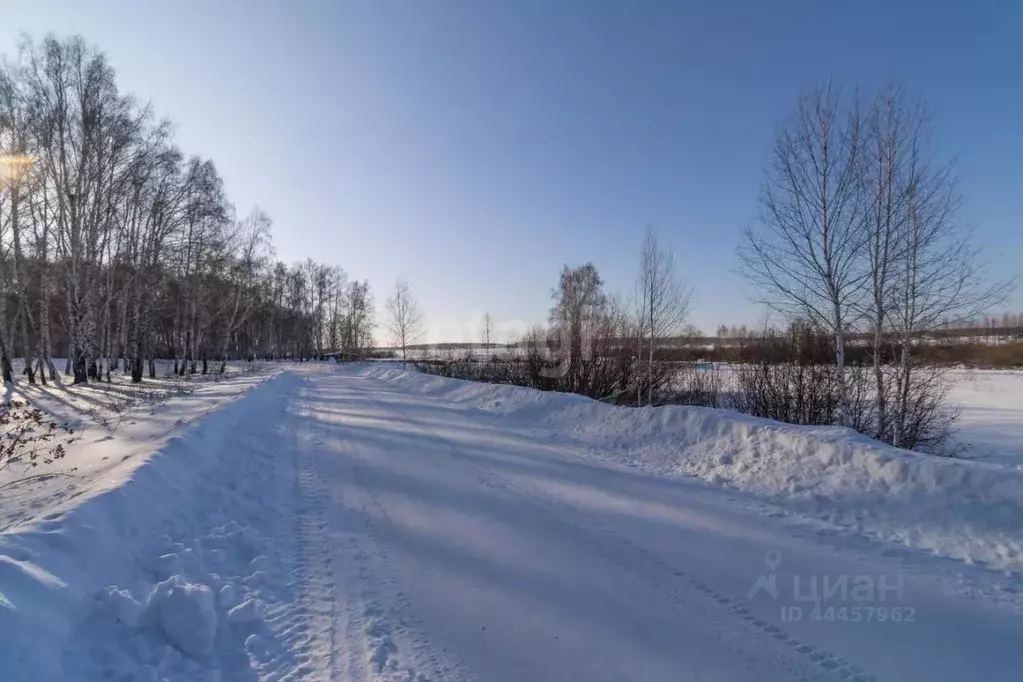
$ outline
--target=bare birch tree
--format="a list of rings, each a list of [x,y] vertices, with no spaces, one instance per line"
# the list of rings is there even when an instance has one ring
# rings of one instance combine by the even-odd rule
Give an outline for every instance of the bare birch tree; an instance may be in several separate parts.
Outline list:
[[[422,314],[417,301],[412,295],[410,287],[404,279],[399,278],[396,284],[394,293],[386,302],[388,316],[387,327],[396,345],[400,346],[402,353],[402,362],[406,361],[407,355],[407,347],[422,338],[426,330]]]
[[[972,230],[959,219],[961,201],[953,166],[934,162],[924,118],[919,120],[920,127],[909,141],[905,187],[906,219],[901,223],[893,260],[892,303],[889,313],[898,355],[894,395],[891,408],[891,442],[900,447],[915,448],[940,442],[946,437],[950,415],[940,407],[947,391],[942,372],[917,368],[913,361],[914,345],[926,335],[949,323],[958,325],[1004,302],[1015,282],[991,282],[985,274],[979,251],[972,241]]]
[[[220,297],[221,305],[218,315],[222,321],[220,359],[219,373],[225,373],[230,342],[251,314],[258,302],[256,291],[258,279],[269,261],[269,247],[271,220],[268,215],[257,208],[252,214],[238,224],[230,240],[237,247],[237,253],[230,260],[230,266],[223,281],[228,285],[229,296]]]
[[[367,281],[360,282],[356,281],[345,287],[342,296],[342,310],[340,319],[341,329],[342,350],[357,357],[361,357],[367,348],[372,347],[374,322],[373,315],[373,302]]]
[[[556,368],[550,368],[546,371],[552,378],[557,377],[565,380],[571,391],[575,391],[584,382],[584,360],[592,356],[595,329],[600,325],[608,300],[603,288],[603,280],[592,262],[577,267],[563,266],[557,287],[550,292],[554,303],[549,315],[551,332],[556,336],[560,362]]]
[[[793,118],[780,129],[761,190],[761,214],[757,225],[745,229],[739,251],[744,274],[756,290],[756,298],[791,319],[807,319],[833,336],[839,380],[839,424],[849,424],[845,353],[846,339],[862,303],[868,271],[864,266],[864,213],[860,177],[862,145],[859,109],[855,102],[846,110],[837,88],[830,84],[802,94]]]
[[[647,342],[646,385],[648,406],[653,402],[654,353],[658,341],[680,335],[684,327],[691,299],[691,291],[686,288],[676,273],[674,255],[671,250],[660,245],[654,232],[648,228],[645,234],[641,257],[640,274],[637,281],[638,295],[637,327],[641,354],[644,338]]]
[[[861,174],[862,190],[866,207],[864,256],[869,273],[864,315],[871,337],[874,380],[874,436],[879,439],[890,439],[889,407],[890,375],[884,368],[891,359],[886,356],[890,312],[895,303],[894,283],[898,274],[896,265],[903,244],[902,236],[909,219],[908,185],[912,180],[912,160],[919,143],[922,121],[922,111],[919,105],[909,102],[903,88],[890,84],[875,97],[866,116]]]
[[[485,352],[489,351],[491,344],[491,338],[494,331],[494,321],[491,313],[488,311],[484,313],[481,323],[480,334],[480,339],[483,345]]]

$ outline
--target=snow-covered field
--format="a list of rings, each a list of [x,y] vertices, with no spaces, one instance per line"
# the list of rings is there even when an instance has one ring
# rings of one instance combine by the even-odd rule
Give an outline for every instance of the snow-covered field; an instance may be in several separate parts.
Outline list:
[[[385,363],[347,366],[282,364],[120,410],[116,428],[93,415],[52,476],[0,491],[0,680],[454,680],[756,680],[1017,680],[1023,663],[1023,472],[1009,467],[932,458],[887,448],[842,429],[800,428],[702,408],[618,409],[574,396],[432,378]]]
[[[960,410],[956,438],[967,447],[968,454],[983,461],[1023,468],[1023,371],[999,370],[963,370],[952,373],[952,389],[949,395],[949,401]]]

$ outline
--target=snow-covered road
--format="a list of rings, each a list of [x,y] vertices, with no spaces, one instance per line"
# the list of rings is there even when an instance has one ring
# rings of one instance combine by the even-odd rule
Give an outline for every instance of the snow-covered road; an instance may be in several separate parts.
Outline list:
[[[911,680],[1016,679],[1023,661],[1023,625],[1017,617],[945,593],[939,583],[879,554],[747,509],[734,498],[708,486],[607,467],[575,455],[566,440],[498,416],[401,391],[367,377],[320,372],[307,375],[290,408],[297,437],[299,592],[319,620],[306,641],[308,679],[364,679],[377,668],[422,674],[435,680],[722,680],[871,679]]]
[[[1023,620],[1003,603],[965,597],[949,583],[962,564],[844,534],[819,521],[800,520],[743,494],[694,480],[662,477],[594,459],[569,433],[543,428],[531,421],[441,399],[357,368],[319,366],[285,371],[209,418],[192,435],[165,448],[160,466],[179,466],[166,500],[137,473],[110,502],[99,498],[0,543],[0,625],[19,628],[23,638],[0,643],[0,678],[91,680],[406,680],[461,681],[634,680],[645,682],[703,680],[1018,680],[1023,666]],[[64,591],[93,592],[105,586],[98,596],[57,603]],[[80,565],[66,566],[55,554],[80,556]],[[73,622],[60,637],[55,624],[62,616]],[[96,544],[100,524],[114,541]]]

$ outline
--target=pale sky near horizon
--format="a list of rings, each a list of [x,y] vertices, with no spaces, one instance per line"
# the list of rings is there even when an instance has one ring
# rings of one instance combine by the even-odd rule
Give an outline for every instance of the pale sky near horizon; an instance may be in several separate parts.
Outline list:
[[[1023,149],[1023,4],[1005,0],[915,2],[816,0],[707,2],[572,0],[149,1],[139,0],[0,0],[0,53],[14,54],[19,35],[80,34],[109,55],[123,89],[152,102],[157,113],[176,122],[182,150],[214,159],[240,215],[259,205],[271,215],[277,256],[289,262],[308,258],[341,266],[354,278],[369,280],[379,308],[399,275],[406,278],[424,308],[432,341],[477,340],[480,314],[489,309],[507,334],[545,318],[561,264],[595,263],[610,289],[631,290],[644,228],[651,225],[674,251],[681,271],[695,290],[691,321],[709,335],[720,324],[756,324],[764,312],[747,301],[735,254],[740,228],[756,218],[759,182],[777,124],[789,113],[801,89],[827,77],[871,89],[894,77],[929,102],[941,155],[956,158],[966,202],[961,218],[973,226],[993,276],[1008,278],[1023,273],[1023,236],[1018,207]],[[1007,309],[1023,309],[1019,292]]]

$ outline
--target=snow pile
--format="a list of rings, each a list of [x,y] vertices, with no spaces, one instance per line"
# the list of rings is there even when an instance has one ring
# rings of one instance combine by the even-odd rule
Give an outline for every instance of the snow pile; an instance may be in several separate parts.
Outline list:
[[[106,679],[120,675],[127,679],[218,682],[222,680],[222,668],[230,668],[231,648],[240,649],[265,629],[264,604],[243,586],[238,567],[224,567],[224,575],[205,572],[202,562],[202,543],[230,542],[230,531],[222,527],[194,542],[195,547],[183,549],[197,559],[184,573],[176,573],[155,584],[141,603],[126,587],[106,586],[84,602],[89,632],[72,633],[65,646],[72,659],[63,661],[63,673],[76,675],[75,679]],[[190,564],[175,553],[158,556],[155,566],[181,568]],[[26,660],[37,671],[42,660]],[[140,592],[145,590],[146,580],[138,581]]]
[[[401,388],[553,431],[552,437],[568,437],[588,454],[659,474],[683,474],[766,496],[803,512],[944,556],[1008,571],[1023,571],[1023,471],[995,465],[923,455],[884,445],[848,429],[836,427],[801,427],[710,408],[677,406],[633,408],[611,406],[579,396],[449,379],[405,370],[378,363],[359,370],[364,377],[400,384]]]
[[[150,596],[147,609],[170,643],[189,656],[200,657],[210,653],[217,633],[217,619],[212,590],[206,585],[189,583],[178,574],[158,584]]]

